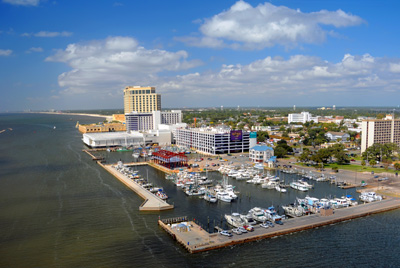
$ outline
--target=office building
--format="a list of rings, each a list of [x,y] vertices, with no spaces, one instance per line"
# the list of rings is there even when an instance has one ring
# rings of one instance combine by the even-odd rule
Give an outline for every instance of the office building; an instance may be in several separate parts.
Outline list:
[[[245,152],[249,150],[251,143],[255,144],[249,140],[257,138],[250,138],[250,132],[247,132],[239,130],[234,130],[219,128],[220,129],[212,128],[196,128],[194,129],[176,129],[175,137],[176,139],[176,145],[188,148],[193,148],[199,152],[213,155],[217,154],[232,153]]]
[[[142,113],[150,113],[153,111],[161,111],[161,95],[155,93],[155,87],[128,86],[124,90],[124,114],[135,112]]]
[[[170,111],[154,111],[147,113],[143,113],[133,112],[125,114],[126,124],[126,131],[138,131],[155,130],[159,129],[159,124],[169,125],[180,124],[182,121],[182,112],[179,110],[174,110]]]
[[[308,112],[302,112],[299,114],[294,113],[292,114],[288,114],[288,122],[289,124],[293,122],[299,123],[303,123],[303,124],[307,122],[313,121],[316,123],[318,123],[318,117],[312,117],[312,115]]]
[[[369,147],[376,143],[384,144],[387,143],[395,143],[400,146],[400,119],[391,119],[394,117],[387,117],[386,119],[382,119],[368,120],[362,121],[362,131],[361,148],[361,152],[363,152]]]

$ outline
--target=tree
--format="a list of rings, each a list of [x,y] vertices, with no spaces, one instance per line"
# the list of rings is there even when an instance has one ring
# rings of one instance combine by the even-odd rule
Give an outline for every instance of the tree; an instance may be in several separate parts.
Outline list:
[[[285,157],[286,153],[287,155],[287,151],[282,147],[280,146],[276,146],[278,147],[275,147],[274,151],[274,155],[278,158],[282,158]]]
[[[369,165],[373,167],[375,164],[376,166],[377,161],[376,163],[376,160],[372,159],[369,161]]]
[[[299,161],[304,162],[309,162],[311,159],[311,153],[309,149],[307,148],[305,148],[302,153],[298,158]]]
[[[396,170],[400,170],[400,163],[396,162],[394,165],[394,167]]]
[[[265,142],[266,139],[269,139],[269,136],[267,131],[258,131],[257,134],[257,142]]]
[[[364,159],[363,161],[362,159],[361,164],[364,168],[366,164],[365,160]]]

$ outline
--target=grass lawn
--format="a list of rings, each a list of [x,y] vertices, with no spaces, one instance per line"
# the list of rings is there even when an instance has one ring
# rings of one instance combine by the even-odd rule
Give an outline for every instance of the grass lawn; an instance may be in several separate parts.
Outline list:
[[[330,169],[334,167],[337,167],[338,169],[347,170],[358,172],[372,172],[377,173],[388,172],[393,173],[400,172],[390,169],[386,170],[383,168],[375,168],[370,166],[366,166],[364,167],[360,165],[347,164],[341,165],[334,163],[332,164],[324,164],[324,169]]]

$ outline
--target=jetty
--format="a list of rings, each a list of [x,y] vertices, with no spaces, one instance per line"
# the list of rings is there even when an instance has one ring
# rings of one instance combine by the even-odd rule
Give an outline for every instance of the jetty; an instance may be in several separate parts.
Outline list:
[[[333,215],[323,216],[320,214],[316,214],[285,220],[283,225],[275,225],[275,227],[266,229],[256,226],[253,231],[239,235],[233,234],[232,237],[223,236],[218,233],[209,233],[193,221],[189,221],[187,217],[183,217],[181,222],[176,221],[177,217],[172,221],[169,219],[158,219],[158,225],[169,234],[189,252],[194,253],[202,252],[239,244],[265,239],[310,229],[354,219],[388,211],[400,208],[400,199],[396,198],[387,198],[381,201],[363,204],[346,208],[335,209]]]
[[[139,209],[141,211],[158,211],[169,210],[174,208],[174,206],[168,203],[157,196],[153,194],[137,183],[123,174],[119,172],[111,165],[102,164],[99,160],[97,163],[110,173],[116,178],[136,193],[145,200],[140,206]]]

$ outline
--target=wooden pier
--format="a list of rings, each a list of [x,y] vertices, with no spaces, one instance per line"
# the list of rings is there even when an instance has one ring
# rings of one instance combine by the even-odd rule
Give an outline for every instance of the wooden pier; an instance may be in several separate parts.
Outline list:
[[[153,194],[131,179],[119,172],[111,165],[107,165],[97,162],[101,166],[115,177],[124,184],[135,192],[141,197],[146,200],[140,205],[139,210],[142,211],[159,211],[173,209],[174,207],[173,205],[169,204],[165,201]]]
[[[211,234],[203,229],[193,221],[189,221],[185,218],[184,222],[190,227],[185,229],[178,228],[178,222],[172,224],[164,220],[159,220],[158,223],[172,238],[181,244],[191,253],[201,252],[253,241],[279,236],[332,224],[353,219],[400,208],[400,199],[396,198],[388,198],[381,201],[359,205],[347,208],[338,209],[334,210],[334,214],[329,216],[324,216],[317,214],[284,220],[284,225],[275,225],[275,227],[266,229],[256,226],[253,232],[246,233],[239,235],[234,234],[230,237],[223,236],[217,233]]]
[[[83,152],[84,152],[91,156],[92,158],[92,160],[99,161],[104,160],[104,157],[100,157],[93,154],[92,155],[92,151],[100,151],[98,150],[83,150]]]

